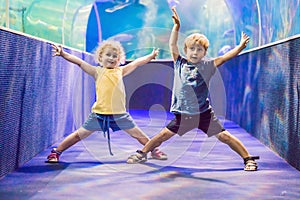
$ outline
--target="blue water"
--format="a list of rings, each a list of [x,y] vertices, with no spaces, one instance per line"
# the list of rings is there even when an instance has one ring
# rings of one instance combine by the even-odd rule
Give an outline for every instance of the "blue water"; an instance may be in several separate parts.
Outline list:
[[[294,0],[285,1],[279,0],[249,0],[245,1],[235,0],[170,0],[137,1],[129,0],[112,1],[104,0],[93,1],[85,0],[57,0],[53,1],[45,0],[20,0],[10,1],[7,10],[6,0],[0,0],[0,25],[6,27],[71,47],[84,51],[92,52],[99,42],[112,37],[122,43],[129,59],[137,57],[151,51],[151,47],[159,47],[161,51],[159,58],[166,59],[171,57],[168,51],[168,39],[172,24],[170,6],[177,6],[177,10],[181,18],[181,24],[179,46],[186,35],[195,32],[200,32],[206,35],[210,41],[208,56],[216,56],[224,53],[238,44],[242,30],[252,37],[247,49],[253,48],[289,37],[300,33],[300,0]]]

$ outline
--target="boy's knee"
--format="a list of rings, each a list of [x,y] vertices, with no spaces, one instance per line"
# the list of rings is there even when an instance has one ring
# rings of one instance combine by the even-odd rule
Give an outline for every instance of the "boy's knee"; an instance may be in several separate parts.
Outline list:
[[[222,142],[227,144],[231,142],[232,138],[230,133],[226,131],[222,131],[224,132],[219,133],[217,136],[218,139]]]
[[[164,129],[163,131],[159,133],[158,137],[161,141],[165,141],[172,137],[172,136],[175,134],[167,129]]]

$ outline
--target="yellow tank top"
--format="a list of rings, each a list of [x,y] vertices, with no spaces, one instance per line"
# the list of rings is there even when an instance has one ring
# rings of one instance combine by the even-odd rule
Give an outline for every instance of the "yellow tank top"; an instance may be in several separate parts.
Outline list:
[[[122,73],[122,68],[120,67],[112,69],[105,68],[101,67],[97,67],[97,71],[98,75],[96,81],[96,101],[92,108],[92,112],[99,114],[121,114],[126,113],[125,100],[126,96],[125,94],[125,90]]]

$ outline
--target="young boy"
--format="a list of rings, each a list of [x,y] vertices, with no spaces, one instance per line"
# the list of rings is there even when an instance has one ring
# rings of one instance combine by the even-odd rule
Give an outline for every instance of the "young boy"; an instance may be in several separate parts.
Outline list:
[[[59,158],[61,153],[79,141],[87,137],[95,131],[100,131],[107,132],[109,145],[110,154],[112,155],[110,147],[109,127],[114,131],[123,130],[143,145],[145,145],[149,140],[148,136],[139,129],[131,117],[126,111],[125,100],[125,87],[123,81],[123,76],[126,76],[138,67],[147,63],[156,57],[159,52],[159,49],[154,49],[152,53],[143,57],[137,59],[120,68],[120,63],[125,62],[125,53],[123,48],[119,42],[110,40],[108,40],[101,43],[97,49],[95,55],[95,60],[101,65],[97,67],[93,66],[79,58],[76,57],[65,52],[61,46],[52,45],[54,50],[54,56],[62,56],[64,59],[77,65],[85,72],[94,78],[96,86],[96,101],[88,118],[82,126],[68,136],[59,144],[57,148],[53,148],[50,154],[47,158],[47,162],[54,163],[59,162]],[[167,155],[157,149],[154,149],[151,154],[154,159],[165,160],[167,159]]]
[[[234,136],[227,132],[215,115],[208,99],[208,88],[209,82],[218,67],[228,60],[239,54],[246,46],[249,41],[249,37],[243,32],[242,37],[239,45],[224,55],[211,60],[204,59],[209,45],[208,39],[203,35],[198,33],[189,35],[185,40],[184,45],[184,51],[186,58],[180,56],[177,44],[178,37],[178,33],[180,26],[180,19],[174,7],[172,8],[174,25],[170,36],[169,45],[174,64],[174,81],[172,99],[171,112],[175,115],[173,120],[159,133],[152,138],[144,147],[142,150],[137,150],[136,154],[132,155],[128,158],[127,163],[141,163],[147,161],[147,153],[160,145],[165,141],[169,139],[176,134],[181,136],[193,129],[197,128],[201,130],[209,136],[216,136],[222,142],[226,144],[243,158],[245,166],[244,171],[253,171],[257,170],[257,163],[254,161],[260,157],[256,156],[250,156],[243,144]]]

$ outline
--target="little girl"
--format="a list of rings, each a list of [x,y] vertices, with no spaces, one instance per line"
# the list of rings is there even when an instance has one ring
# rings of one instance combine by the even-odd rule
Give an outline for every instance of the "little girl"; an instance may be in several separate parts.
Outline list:
[[[129,74],[138,67],[143,65],[154,59],[158,55],[159,51],[158,49],[154,49],[151,54],[139,58],[122,67],[119,65],[125,61],[125,55],[123,47],[118,41],[108,40],[101,43],[97,49],[95,55],[95,59],[100,65],[100,67],[93,66],[79,58],[64,51],[61,46],[52,45],[54,54],[53,56],[62,56],[64,59],[77,65],[85,72],[94,78],[96,86],[96,101],[88,118],[81,127],[69,135],[59,144],[57,148],[53,148],[50,155],[47,158],[47,162],[52,163],[59,162],[59,158],[63,151],[64,151],[79,141],[86,138],[94,132],[101,130],[108,135],[108,141],[110,154],[113,155],[111,151],[110,144],[109,127],[114,131],[123,130],[143,145],[144,145],[149,141],[149,137],[139,129],[131,117],[126,111],[125,100],[125,91],[123,77]],[[151,155],[153,159],[165,160],[167,159],[167,155],[156,148],[152,150]]]

